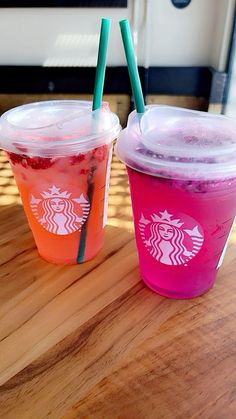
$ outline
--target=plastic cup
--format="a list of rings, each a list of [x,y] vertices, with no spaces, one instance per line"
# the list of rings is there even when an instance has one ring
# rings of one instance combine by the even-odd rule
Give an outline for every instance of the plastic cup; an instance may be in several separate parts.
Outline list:
[[[127,165],[131,194],[137,246],[139,258],[141,276],[147,286],[159,294],[172,298],[191,298],[201,295],[211,288],[215,280],[217,270],[221,266],[236,212],[236,122],[226,117],[178,108],[154,105],[148,106],[142,118],[134,110],[129,117],[127,128],[122,131],[117,142],[117,155]]]
[[[111,159],[112,155],[112,143],[119,131],[119,121],[117,116],[110,112],[108,104],[103,104],[101,109],[92,112],[92,103],[84,101],[62,101],[42,102],[24,105],[13,109],[3,114],[0,120],[1,128],[0,134],[1,146],[7,153],[23,203],[24,209],[40,255],[47,261],[58,264],[74,264],[86,261],[94,257],[102,247],[104,239],[104,229],[106,222],[108,189]]]

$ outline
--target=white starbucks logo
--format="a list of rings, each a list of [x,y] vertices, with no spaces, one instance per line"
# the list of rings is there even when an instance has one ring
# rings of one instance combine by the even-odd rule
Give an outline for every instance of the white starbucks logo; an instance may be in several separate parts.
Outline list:
[[[30,206],[35,217],[42,226],[49,232],[59,235],[67,235],[76,231],[80,231],[88,216],[90,210],[90,206],[89,202],[82,193],[79,197],[72,198],[72,194],[67,191],[60,191],[62,190],[54,185],[47,190],[39,193],[41,197],[37,197],[31,193],[30,202]]]
[[[204,241],[203,231],[200,225],[196,223],[196,221],[188,216],[183,214],[180,215],[181,219],[174,219],[172,214],[169,214],[167,210],[151,215],[151,219],[145,218],[143,214],[141,216],[139,222],[139,230],[145,246],[154,259],[162,263],[168,265],[185,265],[199,253]]]

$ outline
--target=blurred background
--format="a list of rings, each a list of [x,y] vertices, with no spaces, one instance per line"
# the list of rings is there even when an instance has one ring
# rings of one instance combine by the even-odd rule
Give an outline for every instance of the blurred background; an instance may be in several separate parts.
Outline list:
[[[236,61],[235,0],[94,0],[90,1],[68,0],[0,0],[0,113],[20,104],[41,100],[66,98],[87,99],[92,97],[101,17],[111,17],[112,21],[104,94],[104,99],[110,102],[111,109],[119,115],[122,125],[125,125],[128,114],[133,107],[133,101],[118,23],[120,19],[129,18],[131,25],[142,85],[146,103],[161,103],[229,115],[236,118]],[[123,165],[114,158],[111,175],[109,218],[111,224],[133,229],[126,175]],[[20,203],[20,199],[6,158],[1,151],[0,158],[0,205],[6,205]]]

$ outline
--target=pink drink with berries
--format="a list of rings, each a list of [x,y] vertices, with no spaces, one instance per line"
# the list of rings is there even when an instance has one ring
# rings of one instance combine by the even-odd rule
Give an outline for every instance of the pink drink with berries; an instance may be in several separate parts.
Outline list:
[[[159,106],[150,106],[140,122],[135,113],[131,114],[127,129],[122,132],[118,141],[117,150],[119,157],[127,164],[131,193],[137,245],[142,279],[153,291],[171,298],[191,298],[205,293],[214,283],[217,271],[222,263],[228,239],[236,213],[236,125],[234,121],[222,116],[218,116],[176,108]]]
[[[119,129],[118,118],[110,112],[107,106],[98,111],[91,112],[91,102],[71,101],[54,101],[26,105],[13,109],[2,116],[2,148],[7,151],[28,220],[34,236],[39,253],[43,258],[53,263],[64,264],[73,264],[86,261],[94,257],[102,247],[104,239],[104,228],[106,221],[107,197],[112,148],[112,143]]]

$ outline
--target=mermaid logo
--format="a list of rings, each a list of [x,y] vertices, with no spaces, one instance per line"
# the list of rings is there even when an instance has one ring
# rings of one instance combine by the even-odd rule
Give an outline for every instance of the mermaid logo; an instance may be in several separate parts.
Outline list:
[[[184,219],[183,223],[180,219],[173,219],[173,215],[169,214],[167,210],[158,213],[161,215],[155,214],[151,215],[151,220],[145,218],[142,213],[139,223],[139,228],[142,240],[149,253],[158,261],[167,265],[187,265],[189,261],[195,257],[202,247],[204,239],[202,228],[193,219],[186,215],[182,214],[180,218]],[[184,225],[190,228],[183,228]]]
[[[90,206],[89,202],[82,193],[79,198],[71,198],[72,194],[66,191],[60,191],[62,190],[54,185],[46,191],[40,193],[41,197],[40,199],[31,194],[30,202],[30,206],[35,217],[42,226],[48,231],[54,234],[61,235],[67,235],[76,231],[80,231],[89,214]]]

